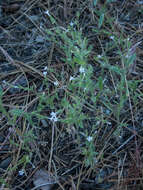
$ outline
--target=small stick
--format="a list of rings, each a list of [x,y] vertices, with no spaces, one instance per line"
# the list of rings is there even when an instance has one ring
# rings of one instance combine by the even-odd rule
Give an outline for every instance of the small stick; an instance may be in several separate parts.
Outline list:
[[[112,155],[116,154],[119,150],[129,142],[135,135],[134,133],[130,138],[129,138],[119,147],[112,153]]]

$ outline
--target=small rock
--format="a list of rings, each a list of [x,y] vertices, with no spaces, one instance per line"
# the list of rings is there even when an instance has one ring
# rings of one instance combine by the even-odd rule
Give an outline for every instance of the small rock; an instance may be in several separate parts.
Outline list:
[[[46,120],[42,119],[41,121],[44,127],[48,127],[48,122]]]
[[[28,86],[27,85],[27,82],[25,78],[26,77],[22,77],[19,79],[13,84],[11,84],[15,86],[11,88],[10,87],[9,92],[12,94],[19,93],[21,89],[19,86],[24,87]]]
[[[0,162],[0,168],[3,169],[7,169],[12,160],[12,158],[11,157],[7,157],[7,158]]]
[[[55,184],[56,184],[58,180],[53,176],[46,171],[47,170],[39,169],[41,170],[37,170],[33,177],[33,182],[36,187],[40,185],[41,185],[40,189],[43,190],[51,190],[54,183]],[[44,185],[45,184],[47,185]]]
[[[0,143],[2,143],[3,142],[5,138],[2,136],[0,136]]]

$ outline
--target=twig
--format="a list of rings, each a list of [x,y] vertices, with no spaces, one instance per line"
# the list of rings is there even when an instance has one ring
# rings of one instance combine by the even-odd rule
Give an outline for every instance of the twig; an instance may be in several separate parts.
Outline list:
[[[134,137],[135,137],[135,134],[134,134],[129,138],[119,147],[111,154],[113,155],[115,154],[124,146]]]
[[[49,162],[48,172],[50,173],[51,167],[52,158],[53,154],[53,150],[54,140],[54,134],[55,122],[53,122],[52,130],[52,134],[51,147],[50,155]]]

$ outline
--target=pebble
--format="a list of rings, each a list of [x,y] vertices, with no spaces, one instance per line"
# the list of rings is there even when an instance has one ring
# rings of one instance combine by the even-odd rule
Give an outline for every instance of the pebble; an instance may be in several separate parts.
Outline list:
[[[41,120],[41,121],[44,127],[48,127],[48,122],[44,119]]]
[[[27,86],[27,82],[24,76],[22,77],[15,82],[16,83],[12,85],[16,86],[11,88],[10,87],[9,92],[12,94],[19,93],[21,89],[22,88],[18,88],[20,87],[18,86],[25,87]]]
[[[3,169],[7,169],[12,160],[12,157],[7,157],[7,158],[0,162],[0,168]]]
[[[0,136],[0,143],[2,143],[3,142],[5,138],[2,136]]]

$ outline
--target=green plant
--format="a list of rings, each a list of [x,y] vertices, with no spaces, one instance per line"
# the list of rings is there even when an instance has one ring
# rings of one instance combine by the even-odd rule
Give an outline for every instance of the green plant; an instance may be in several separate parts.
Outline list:
[[[94,167],[97,162],[98,162],[97,160],[98,152],[95,151],[95,145],[93,139],[93,137],[91,136],[87,136],[85,142],[85,147],[83,148],[82,153],[85,157],[85,161],[84,159],[86,167]]]
[[[40,36],[37,32],[33,32],[31,41],[38,44],[34,50],[31,57],[35,60],[27,63],[14,60],[7,54],[6,49],[9,44],[5,44],[4,49],[0,48],[10,64],[16,63],[18,70],[13,73],[1,75],[0,79],[6,79],[1,82],[0,95],[0,130],[2,134],[0,141],[1,157],[3,161],[10,157],[11,162],[0,178],[0,182],[5,188],[14,189],[10,184],[16,184],[20,177],[26,178],[34,167],[44,166],[49,173],[72,178],[69,183],[62,184],[62,188],[71,188],[78,189],[83,187],[79,185],[85,179],[89,179],[88,188],[92,184],[91,177],[100,186],[104,183],[111,172],[118,174],[117,182],[119,187],[124,179],[124,170],[128,180],[131,176],[127,176],[131,158],[137,167],[140,168],[141,163],[139,144],[142,144],[141,140],[142,132],[142,109],[141,105],[143,97],[142,89],[141,64],[142,48],[141,46],[142,40],[140,27],[138,25],[141,19],[141,8],[134,12],[138,6],[137,2],[124,1],[124,3],[119,3],[115,0],[110,0],[102,1],[96,0],[90,1],[86,0],[84,1],[66,1],[55,3],[55,1],[48,1],[40,6],[39,10],[46,9],[42,16],[41,23],[39,23],[35,16],[28,18],[36,25],[36,30],[30,29],[25,37],[30,36],[30,32],[37,31],[41,31]],[[10,31],[16,25],[16,21],[13,26],[7,28],[9,37],[14,34]],[[24,87],[18,83],[18,79],[24,76],[21,81],[26,80]],[[47,37],[44,42],[44,27],[47,26]],[[36,3],[32,3],[28,10],[32,7],[38,11]],[[9,181],[10,175],[15,176],[16,182]],[[141,175],[139,170],[136,183],[137,184]],[[38,49],[42,44],[48,46],[45,48]],[[8,52],[12,52],[13,40]],[[19,51],[15,51],[13,55],[19,55]],[[136,179],[132,175],[131,184]],[[42,3],[38,0],[38,6]],[[113,173],[114,180],[115,182],[116,178]],[[32,11],[27,11],[28,15]],[[28,48],[31,43],[28,42]],[[26,188],[21,186],[17,188]],[[75,178],[75,173],[78,178]]]

